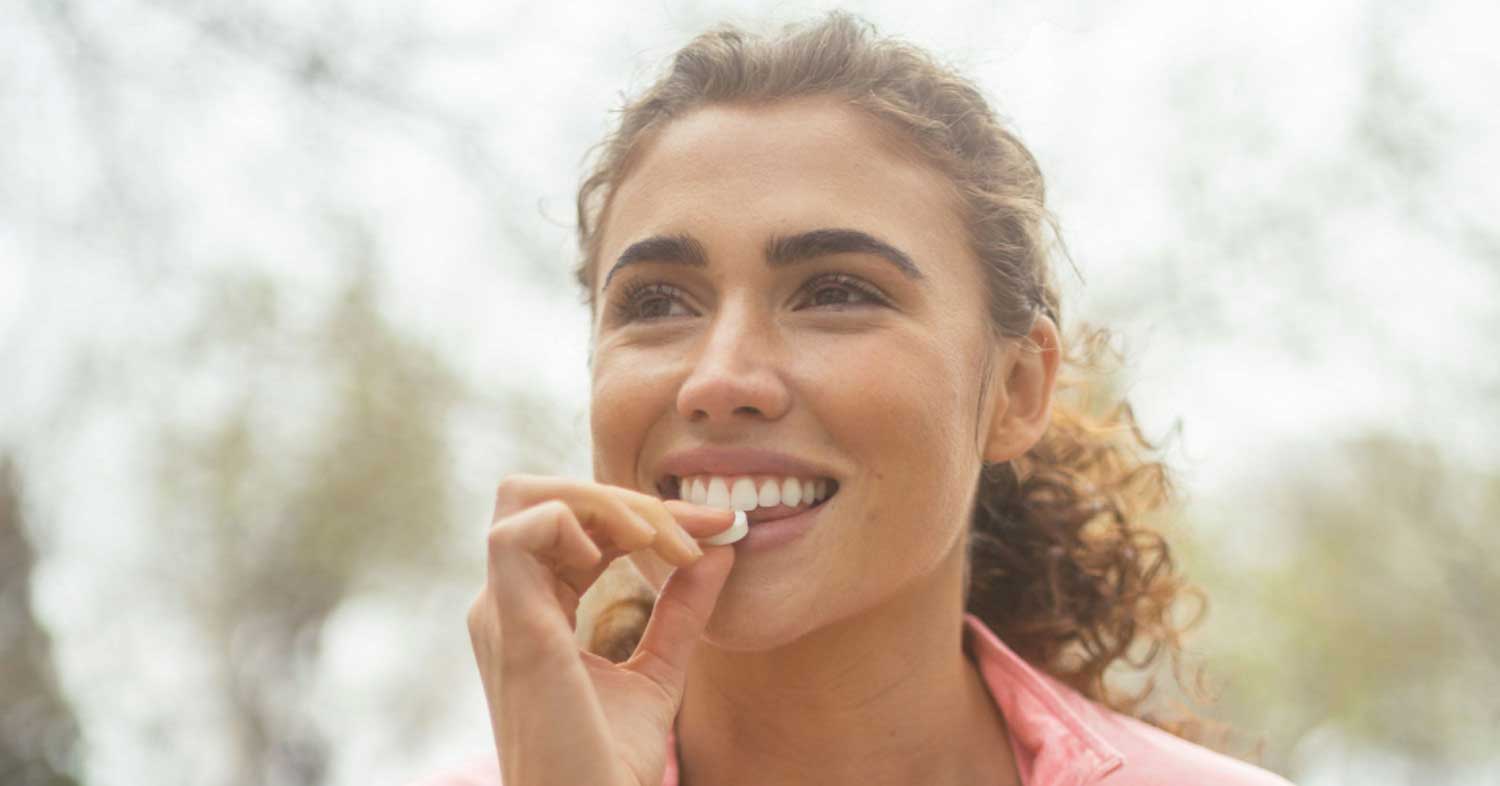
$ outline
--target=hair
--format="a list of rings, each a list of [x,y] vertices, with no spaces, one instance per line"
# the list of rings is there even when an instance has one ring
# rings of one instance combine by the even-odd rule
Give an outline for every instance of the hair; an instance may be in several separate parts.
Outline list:
[[[1038,444],[1014,461],[986,464],[977,478],[966,567],[965,606],[1022,658],[1093,700],[1196,742],[1221,724],[1204,723],[1178,702],[1176,719],[1164,719],[1139,711],[1156,686],[1154,675],[1133,695],[1106,683],[1106,671],[1119,661],[1144,671],[1169,653],[1174,677],[1195,700],[1204,696],[1201,669],[1190,686],[1181,673],[1182,635],[1203,621],[1207,596],[1177,573],[1167,541],[1149,520],[1176,498],[1171,471],[1152,456],[1161,450],[1143,435],[1126,400],[1109,394],[1105,365],[1123,359],[1108,330],[1084,326],[1064,341],[1051,422]],[[727,25],[702,34],[676,53],[667,72],[622,109],[617,129],[593,150],[592,166],[577,195],[578,238],[582,257],[575,276],[592,306],[600,228],[608,203],[647,141],[675,118],[707,104],[764,104],[802,97],[827,96],[862,110],[904,139],[954,186],[971,246],[986,277],[990,326],[997,336],[1028,337],[1036,314],[1046,314],[1062,331],[1061,306],[1051,267],[1054,246],[1066,257],[1055,219],[1046,207],[1043,176],[1033,155],[1000,121],[974,84],[908,43],[876,36],[873,27],[846,13],[834,12],[811,24],[789,27],[780,36],[763,39]],[[600,605],[587,648],[618,663],[629,657],[638,642],[654,601],[647,588]],[[1173,619],[1179,600],[1196,599],[1198,612],[1186,622]]]

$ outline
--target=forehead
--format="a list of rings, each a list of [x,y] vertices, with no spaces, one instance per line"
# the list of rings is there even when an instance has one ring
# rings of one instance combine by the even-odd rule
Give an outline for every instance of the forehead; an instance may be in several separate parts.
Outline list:
[[[701,108],[671,121],[647,145],[614,196],[602,225],[600,261],[612,259],[626,245],[647,235],[689,233],[701,239],[713,255],[714,245],[746,241],[755,247],[770,234],[829,227],[860,228],[919,255],[962,253],[964,236],[950,180],[925,162],[894,132],[862,110],[828,98],[787,100],[769,105],[718,105]]]

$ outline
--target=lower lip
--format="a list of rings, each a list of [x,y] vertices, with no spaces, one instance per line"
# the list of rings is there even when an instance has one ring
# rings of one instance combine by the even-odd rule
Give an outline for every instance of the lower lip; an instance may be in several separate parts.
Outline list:
[[[772,520],[749,523],[749,533],[741,540],[734,544],[737,554],[755,553],[778,547],[795,540],[811,529],[827,504],[826,500],[824,503],[791,516]]]

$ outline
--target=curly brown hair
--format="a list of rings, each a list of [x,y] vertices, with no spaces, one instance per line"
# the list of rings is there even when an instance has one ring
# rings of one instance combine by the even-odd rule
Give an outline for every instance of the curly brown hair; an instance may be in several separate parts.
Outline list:
[[[1189,685],[1179,669],[1183,634],[1202,620],[1207,597],[1177,574],[1167,542],[1149,520],[1174,500],[1172,474],[1139,428],[1129,405],[1104,389],[1103,362],[1121,357],[1105,329],[1083,327],[1065,342],[1051,424],[1039,443],[1015,461],[987,465],[978,477],[966,569],[966,607],[1022,657],[1095,701],[1198,742],[1207,726],[1179,705],[1177,719],[1166,720],[1137,712],[1154,689],[1154,679],[1133,695],[1106,684],[1106,673],[1117,660],[1145,671],[1164,653],[1170,654],[1175,679],[1196,699],[1204,696],[1201,675]],[[703,33],[677,52],[667,73],[623,108],[618,128],[600,144],[576,200],[581,259],[575,276],[592,306],[599,221],[646,139],[676,117],[707,104],[768,102],[806,96],[836,96],[883,122],[949,178],[963,207],[970,243],[984,266],[991,327],[997,336],[1026,337],[1038,312],[1062,327],[1059,297],[1052,275],[1052,248],[1063,249],[1054,219],[1046,207],[1043,177],[1035,159],[1019,139],[1003,126],[974,84],[908,43],[876,36],[870,24],[838,11],[810,25],[790,27],[782,36],[761,39],[729,26]],[[629,657],[640,637],[654,599],[627,589],[600,605],[586,639],[590,650],[619,663]],[[1180,600],[1196,598],[1198,612],[1185,622],[1173,619]]]

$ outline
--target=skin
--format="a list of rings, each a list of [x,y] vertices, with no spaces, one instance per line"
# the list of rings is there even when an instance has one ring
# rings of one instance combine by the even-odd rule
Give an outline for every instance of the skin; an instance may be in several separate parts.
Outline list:
[[[674,120],[651,139],[605,210],[596,265],[610,265],[630,244],[655,235],[690,234],[707,252],[706,268],[646,262],[620,269],[605,288],[603,269],[597,271],[591,413],[596,481],[654,494],[664,454],[706,444],[770,448],[827,466],[841,487],[806,536],[763,554],[739,554],[688,661],[678,735],[684,784],[972,783],[1004,772],[1019,784],[1004,722],[973,664],[963,655],[962,569],[972,494],[982,461],[1009,461],[1034,445],[1046,428],[1058,362],[1056,326],[1040,315],[1026,341],[996,338],[986,322],[981,267],[968,246],[952,186],[874,119],[826,97],[764,105],[705,107]],[[923,273],[916,281],[874,254],[839,254],[773,270],[762,253],[768,237],[825,228],[860,229],[904,251]],[[659,589],[674,567],[648,550],[630,557]],[[824,277],[811,292],[805,286],[827,273],[843,273],[878,289],[879,300]],[[667,283],[677,290],[624,301],[631,284]]]

